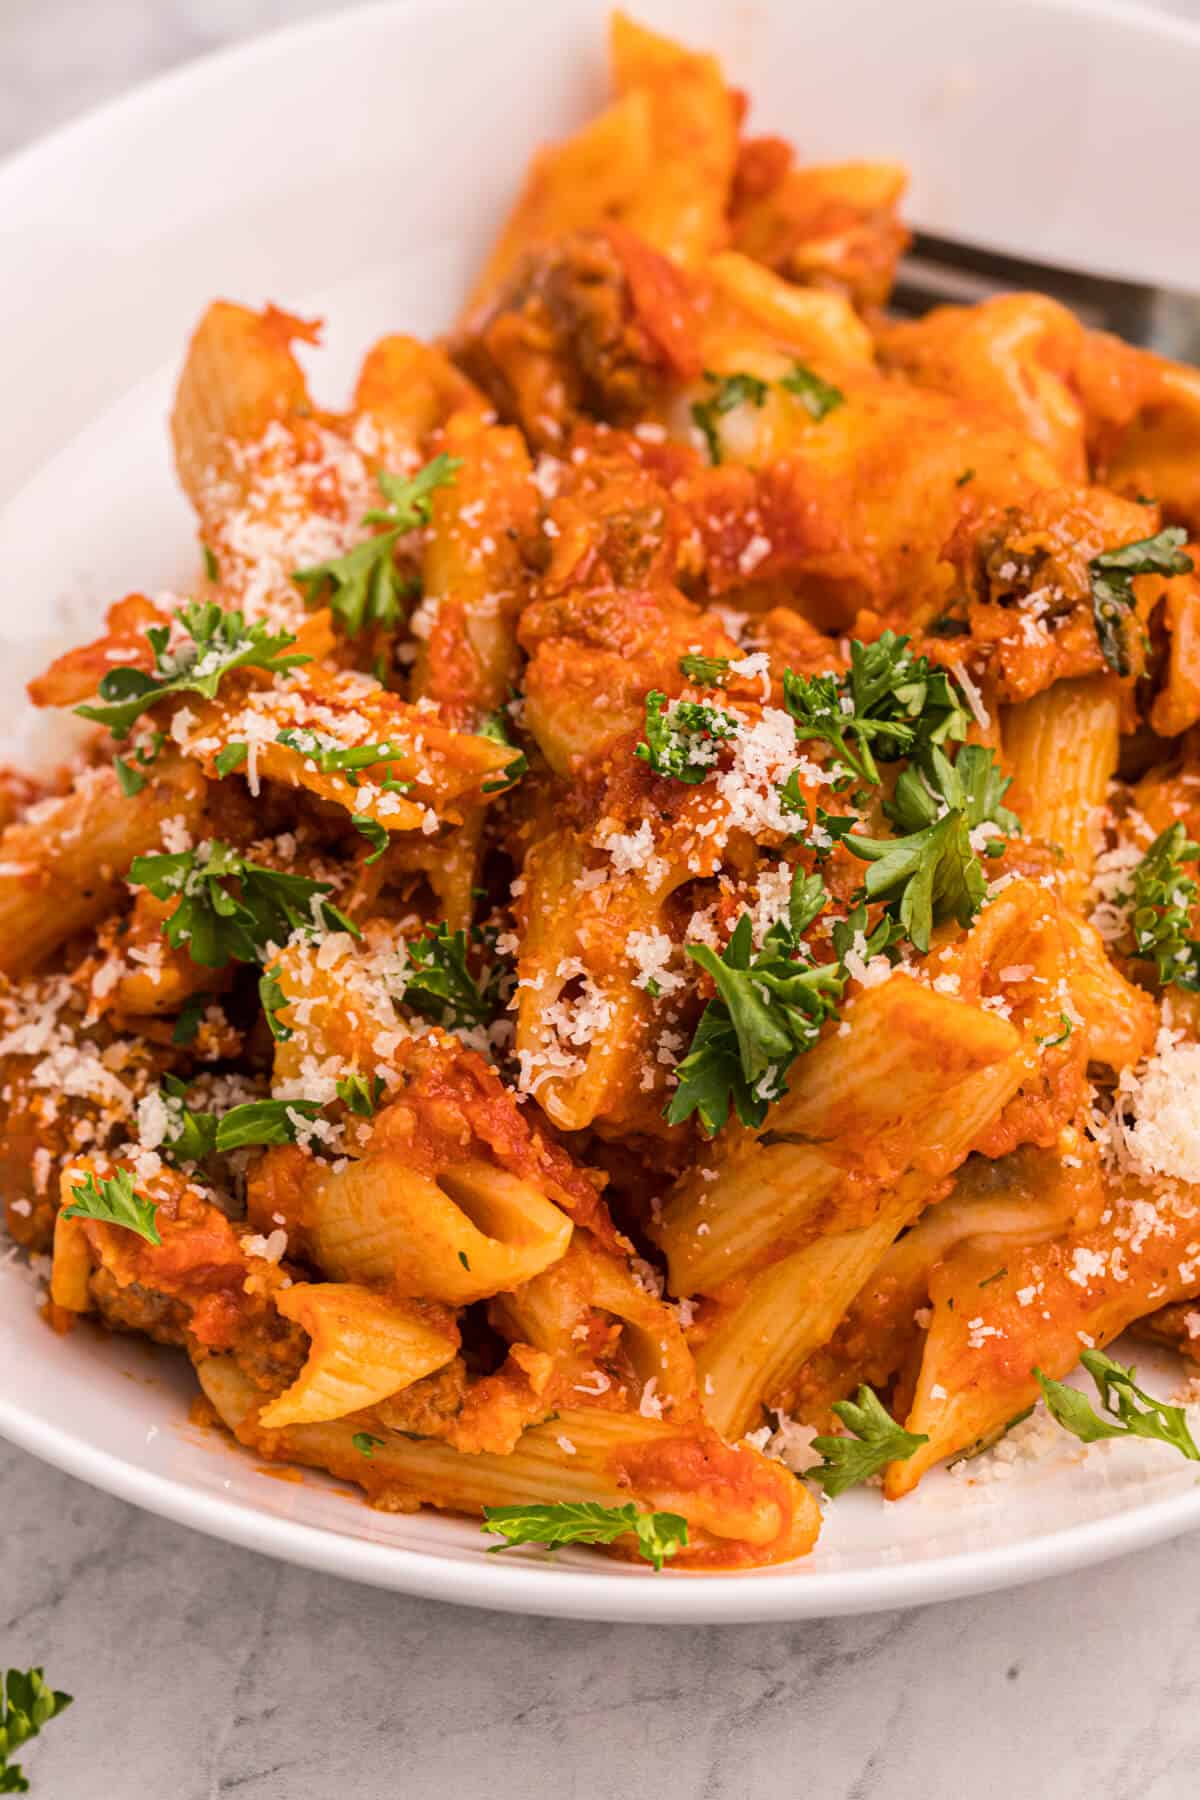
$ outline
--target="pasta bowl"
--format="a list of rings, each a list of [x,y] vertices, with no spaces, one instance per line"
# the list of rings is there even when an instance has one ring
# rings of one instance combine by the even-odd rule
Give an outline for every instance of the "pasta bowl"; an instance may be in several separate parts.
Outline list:
[[[390,327],[433,334],[453,311],[533,148],[569,129],[599,94],[600,0],[528,1],[505,8],[414,0],[334,17],[201,62],[61,132],[0,170],[0,367],[11,428],[0,445],[0,550],[7,579],[1,610],[13,753],[52,758],[63,725],[23,713],[18,684],[121,592],[184,583],[192,569],[192,522],[171,478],[162,440],[179,345],[214,292],[329,315],[334,335],[312,371],[322,396],[340,396],[361,345]],[[917,1494],[892,1506],[867,1490],[831,1505],[817,1553],[794,1566],[747,1574],[700,1576],[599,1563],[584,1552],[511,1551],[497,1558],[470,1520],[376,1513],[324,1478],[270,1479],[245,1452],[188,1422],[191,1374],[174,1360],[135,1343],[48,1332],[37,1315],[36,1277],[13,1255],[0,1268],[1,1432],[35,1454],[134,1503],[246,1547],[379,1585],[462,1603],[569,1616],[685,1623],[801,1617],[929,1602],[1070,1569],[1161,1539],[1200,1521],[1195,1477],[1159,1445],[1042,1446],[1031,1436],[1008,1457],[931,1475]],[[1119,10],[987,0],[969,9],[923,0],[882,16],[875,5],[747,7],[727,0],[647,0],[646,21],[712,47],[754,96],[759,126],[791,134],[812,157],[892,155],[914,168],[913,215],[926,229],[1116,276],[1200,289],[1200,249],[1182,239],[1167,170],[1190,166],[1200,145],[1187,101],[1200,75],[1200,33]],[[1029,68],[1080,103],[1026,119]],[[352,131],[326,104],[329,92],[356,96]],[[1019,142],[1001,124],[1015,116],[1026,122]]]

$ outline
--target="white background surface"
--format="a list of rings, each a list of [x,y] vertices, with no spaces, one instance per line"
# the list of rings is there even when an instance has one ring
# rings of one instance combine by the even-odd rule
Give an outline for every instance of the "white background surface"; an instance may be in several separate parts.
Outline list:
[[[1016,1593],[869,1620],[681,1631],[512,1619],[415,1602],[283,1567],[163,1524],[0,1447],[0,1663],[44,1662],[52,1681],[77,1695],[76,1705],[25,1758],[42,1800],[366,1800],[653,1795],[656,1800],[766,1800],[812,1792],[836,1800],[984,1800],[1052,1796],[1057,1800],[1175,1800],[1200,1789],[1200,1535],[1092,1572]],[[238,36],[326,9],[321,0],[0,0],[0,148],[12,147],[138,79]]]

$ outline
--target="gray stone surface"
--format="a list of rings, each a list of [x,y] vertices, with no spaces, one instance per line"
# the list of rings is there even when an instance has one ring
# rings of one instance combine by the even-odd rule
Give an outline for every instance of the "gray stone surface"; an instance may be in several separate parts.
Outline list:
[[[25,1756],[40,1800],[456,1800],[578,1800],[647,1794],[658,1800],[791,1800],[806,1793],[827,1800],[1185,1800],[1200,1788],[1200,1536],[1031,1589],[904,1614],[776,1627],[678,1630],[523,1620],[399,1598],[277,1564],[164,1524],[0,1445],[0,1664],[39,1661],[77,1703]],[[227,41],[325,8],[320,0],[0,0],[0,149],[13,147],[148,75]]]

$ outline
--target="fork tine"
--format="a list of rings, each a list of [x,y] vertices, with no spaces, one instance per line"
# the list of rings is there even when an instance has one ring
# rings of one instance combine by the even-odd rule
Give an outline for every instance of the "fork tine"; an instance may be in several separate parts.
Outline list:
[[[1145,285],[1040,263],[930,234],[917,233],[909,256],[902,262],[890,305],[900,316],[917,317],[939,304],[971,304],[1005,293],[1034,291],[1048,294],[1074,312],[1087,327],[1112,331],[1131,342],[1191,361],[1200,355],[1200,299]]]

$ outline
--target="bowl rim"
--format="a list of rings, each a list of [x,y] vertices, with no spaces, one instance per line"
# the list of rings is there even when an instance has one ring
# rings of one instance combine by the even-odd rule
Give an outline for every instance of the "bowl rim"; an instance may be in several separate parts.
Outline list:
[[[775,1622],[887,1610],[959,1598],[1066,1573],[1164,1541],[1200,1524],[1200,1486],[1019,1540],[889,1566],[825,1570],[801,1562],[765,1570],[711,1574],[605,1565],[588,1571],[554,1565],[541,1551],[519,1551],[490,1559],[462,1558],[367,1539],[329,1527],[299,1522],[149,1470],[87,1440],[0,1391],[0,1436],[65,1473],[154,1514],[240,1547],[319,1571],[420,1597],[517,1613],[588,1620],[672,1624]],[[293,22],[187,60],[93,106],[0,158],[0,203],[40,182],[45,172],[83,158],[119,124],[125,128],[153,119],[180,93],[219,86],[228,71],[269,64],[283,53],[318,53],[323,42],[369,28],[385,16],[417,11],[422,0],[362,0],[344,10]],[[1044,11],[1090,19],[1102,16],[1200,56],[1200,23],[1115,0],[1037,0]]]

